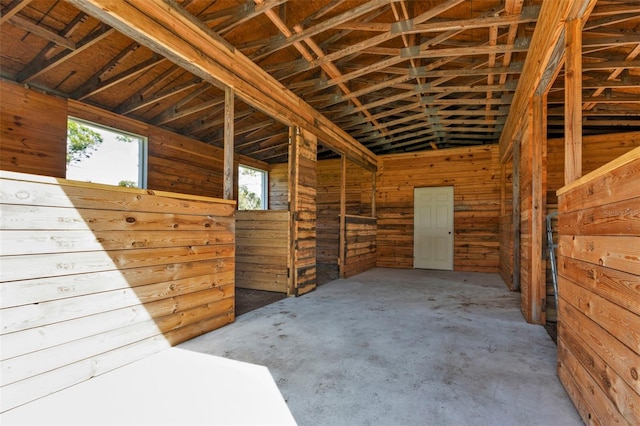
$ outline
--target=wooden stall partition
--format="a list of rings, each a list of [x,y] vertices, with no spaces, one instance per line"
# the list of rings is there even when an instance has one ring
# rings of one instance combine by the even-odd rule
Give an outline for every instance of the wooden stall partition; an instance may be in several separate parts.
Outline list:
[[[288,211],[246,211],[238,210],[236,214],[236,287],[285,293],[289,293],[289,250],[290,246],[289,241],[290,224]]]
[[[1,177],[0,313],[2,320],[0,335],[1,412],[86,380],[234,321],[234,220],[235,202],[209,198],[76,182],[53,178],[2,171]]]
[[[640,148],[636,148],[621,157],[558,190],[559,275],[558,374],[586,424],[640,424],[640,184]]]
[[[344,249],[345,253],[344,257],[343,278],[347,278],[363,272],[376,266],[376,233],[377,227],[376,222],[376,218],[372,217],[349,215],[345,215],[345,245]]]
[[[317,137],[312,134],[298,127],[290,127],[289,173],[289,201],[291,218],[290,223],[290,246],[291,264],[290,277],[291,277],[289,294],[300,296],[314,289],[316,285],[316,196]]]
[[[582,168],[584,173],[589,173],[623,155],[635,148],[640,146],[640,132],[627,132],[623,133],[583,136],[582,161]],[[548,144],[547,167],[547,185],[546,214],[558,211],[558,198],[556,193],[564,184],[564,139],[549,139]],[[547,321],[556,322],[557,316],[551,272],[551,266],[547,257],[546,268],[546,276],[547,302],[546,311]],[[554,227],[554,241],[557,241],[557,232],[555,232],[557,221],[555,220],[551,223]]]
[[[499,262],[500,171],[497,146],[482,146],[413,153],[385,155],[379,157],[376,187],[377,247],[377,267],[413,268],[413,255],[414,187],[454,186],[454,269],[460,271],[498,272]]]

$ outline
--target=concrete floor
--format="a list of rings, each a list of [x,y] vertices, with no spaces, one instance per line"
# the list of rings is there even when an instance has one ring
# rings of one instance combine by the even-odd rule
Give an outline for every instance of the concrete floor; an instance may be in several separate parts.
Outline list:
[[[333,281],[300,298],[289,298],[243,315],[233,324],[181,344],[179,348],[267,366],[299,425],[578,425],[582,422],[556,376],[556,348],[543,327],[526,324],[519,310],[519,294],[509,292],[497,274],[385,269],[377,268],[347,280]]]

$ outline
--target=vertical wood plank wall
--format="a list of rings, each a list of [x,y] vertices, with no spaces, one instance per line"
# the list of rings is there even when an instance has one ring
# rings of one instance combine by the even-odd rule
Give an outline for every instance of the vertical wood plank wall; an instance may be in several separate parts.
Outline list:
[[[454,269],[461,271],[498,272],[499,260],[500,170],[497,145],[428,152],[379,156],[378,166],[376,200],[377,232],[377,267],[413,268],[413,187],[454,186]]]
[[[277,211],[246,211],[238,210],[236,214],[236,287],[285,293],[289,292],[288,272],[290,255],[289,232],[289,212],[285,210]]]
[[[558,374],[586,424],[605,424],[636,425],[640,423],[640,212],[640,147],[619,158],[558,191],[559,275]]]
[[[290,251],[292,268],[290,272],[291,282],[290,294],[299,296],[316,288],[316,190],[317,138],[305,130],[295,127],[290,127],[289,175],[289,199],[291,219],[290,241],[291,245]]]
[[[1,355],[1,404],[4,411],[106,372],[175,344],[234,321],[234,202],[208,198],[82,183],[2,171],[1,218],[0,297],[2,325],[0,337]]]

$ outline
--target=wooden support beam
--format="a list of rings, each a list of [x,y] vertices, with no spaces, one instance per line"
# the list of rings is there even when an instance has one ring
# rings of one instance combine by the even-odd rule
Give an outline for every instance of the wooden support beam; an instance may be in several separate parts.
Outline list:
[[[521,281],[521,230],[521,211],[520,180],[520,140],[513,141],[513,154],[512,191],[512,217],[513,231],[512,235],[513,245],[513,259],[512,282],[512,289],[519,292]]]
[[[573,14],[583,12],[582,7],[591,0],[564,0],[562,1],[543,1],[539,16],[527,55],[523,71],[520,77],[517,89],[512,102],[509,115],[506,121],[500,139],[500,159],[503,163],[508,161],[512,156],[512,151],[517,135],[521,130],[526,117],[530,100],[537,90],[544,75],[550,73],[555,74],[547,68],[552,67],[559,67],[559,61],[552,55],[559,50],[555,48],[561,40],[564,30],[564,22]]]
[[[231,46],[173,0],[126,1],[116,0],[68,0],[71,4],[106,23],[150,49],[167,57],[182,67],[214,85],[222,84],[233,88],[239,99],[288,125],[297,125],[320,138],[324,144],[339,153],[344,154],[353,161],[370,170],[375,168],[377,164],[375,155],[319,113],[241,53]],[[297,33],[293,38],[298,39]]]
[[[341,156],[340,187],[340,205],[339,228],[339,257],[338,261],[339,269],[339,278],[345,278],[345,263],[346,255],[345,251],[346,227],[346,185],[347,165],[347,161],[344,155]]]
[[[29,5],[32,0],[14,0],[0,12],[0,25],[4,24],[8,20],[14,16],[21,10],[25,7]]]
[[[9,19],[10,23],[15,26],[33,34],[41,37],[61,47],[72,50],[76,50],[76,43],[42,26],[35,23],[28,19],[23,18],[19,16],[14,16]],[[6,16],[2,16],[0,20],[6,18]],[[29,2],[25,0],[24,4],[28,4]]]
[[[581,68],[582,62],[582,23],[579,18],[566,23],[566,49],[565,72],[565,168],[564,173],[566,186],[582,176],[582,72]]]
[[[234,184],[233,180],[234,172],[234,92],[232,88],[228,87],[225,90],[224,132],[224,162],[223,199],[233,199],[233,192]]]
[[[289,295],[299,296],[312,290],[316,287],[316,197],[317,137],[297,127],[290,127],[289,140],[289,189],[290,233],[290,280]]]
[[[547,144],[546,95],[534,96],[531,107],[533,111],[531,115],[532,119],[530,136],[531,162],[531,197],[532,201],[531,226],[531,265],[526,265],[530,270],[529,301],[530,305],[529,310],[531,317],[526,320],[536,324],[544,324],[547,316],[543,310],[546,296],[546,258],[543,250],[546,225],[546,171]]]
[[[87,49],[115,32],[113,29],[101,24],[97,29],[92,32],[76,43],[74,50],[66,49],[52,57],[50,56],[58,46],[55,42],[48,43],[46,47],[17,75],[16,80],[21,83],[26,83],[36,78],[46,72]],[[70,37],[87,18],[86,13],[79,13],[63,30],[59,35],[63,37]]]

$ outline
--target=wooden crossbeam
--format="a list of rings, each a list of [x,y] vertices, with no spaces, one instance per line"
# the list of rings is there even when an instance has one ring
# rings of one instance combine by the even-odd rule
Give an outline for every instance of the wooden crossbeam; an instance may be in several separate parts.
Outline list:
[[[56,44],[58,46],[71,50],[76,50],[76,43],[42,26],[35,23],[28,19],[23,18],[19,16],[13,16],[9,18],[9,22],[13,25],[26,31],[36,35]],[[1,20],[7,16],[2,16]],[[25,6],[29,1],[25,2]]]
[[[378,167],[375,155],[312,108],[241,53],[211,31],[200,21],[191,15],[178,4],[169,0],[149,0],[145,2],[113,0],[68,0],[80,9],[111,25],[119,31],[154,51],[170,58],[185,69],[210,82],[220,82],[233,88],[237,97],[254,107],[282,121],[287,125],[297,125],[312,133],[337,152],[343,153],[355,162],[370,170]]]
[[[552,55],[557,51],[556,47],[563,39],[564,24],[576,10],[584,9],[587,0],[565,0],[563,1],[544,1],[542,6],[524,66],[512,104],[509,115],[505,123],[500,139],[500,159],[502,163],[508,162],[511,157],[514,141],[522,131],[522,127],[529,109],[529,102],[537,90],[545,74],[556,73],[548,67],[558,67],[559,61]]]

